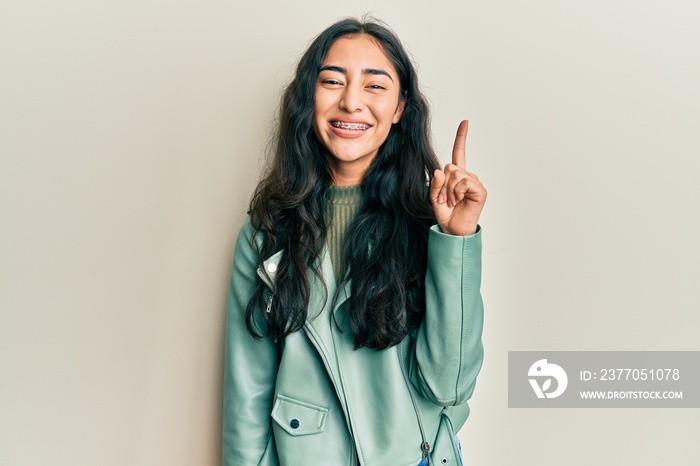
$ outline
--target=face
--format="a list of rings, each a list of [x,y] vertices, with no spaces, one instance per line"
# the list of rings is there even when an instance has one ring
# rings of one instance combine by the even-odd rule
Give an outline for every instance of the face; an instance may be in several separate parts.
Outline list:
[[[399,121],[403,112],[404,103],[399,101],[400,84],[397,72],[378,44],[368,35],[354,35],[340,38],[334,42],[324,60],[315,86],[314,115],[314,128],[318,138],[326,149],[326,154],[336,185],[350,185],[359,184],[364,174],[388,135],[392,125]]]

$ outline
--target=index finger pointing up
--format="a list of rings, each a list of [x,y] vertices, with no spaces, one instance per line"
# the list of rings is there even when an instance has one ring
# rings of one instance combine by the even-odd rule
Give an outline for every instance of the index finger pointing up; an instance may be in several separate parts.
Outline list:
[[[452,153],[452,163],[457,166],[461,168],[466,169],[466,156],[465,149],[469,123],[468,120],[463,120],[460,124],[458,128]]]

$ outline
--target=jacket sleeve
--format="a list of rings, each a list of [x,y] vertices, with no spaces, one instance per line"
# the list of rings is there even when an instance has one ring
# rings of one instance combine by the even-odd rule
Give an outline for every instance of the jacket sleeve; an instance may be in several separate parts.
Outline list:
[[[477,227],[476,233],[468,236],[455,236],[444,234],[436,224],[430,230],[428,248],[428,262],[425,281],[426,309],[424,318],[417,332],[408,362],[411,382],[423,395],[434,403],[442,406],[459,405],[464,403],[471,397],[483,359],[482,331],[483,327],[483,304],[480,292],[481,274],[481,228]]]
[[[223,466],[253,465],[276,466],[278,462],[271,425],[272,402],[279,359],[279,352],[276,344],[268,339],[254,339],[247,330],[245,323],[245,309],[256,285],[257,254],[250,243],[252,228],[247,219],[238,236],[235,251],[228,300],[225,345],[225,358],[223,408]]]

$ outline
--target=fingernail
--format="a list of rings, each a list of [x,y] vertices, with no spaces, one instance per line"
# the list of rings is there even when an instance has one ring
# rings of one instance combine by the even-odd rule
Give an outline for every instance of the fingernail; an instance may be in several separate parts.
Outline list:
[[[439,204],[443,204],[445,201],[445,195],[441,193],[438,197],[438,202]]]

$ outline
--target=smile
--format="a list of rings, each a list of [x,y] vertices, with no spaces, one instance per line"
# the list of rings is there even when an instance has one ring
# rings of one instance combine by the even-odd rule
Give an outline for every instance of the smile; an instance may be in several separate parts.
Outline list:
[[[365,131],[373,126],[372,125],[361,123],[352,123],[337,121],[331,121],[330,123],[333,127],[346,130],[357,131]]]

